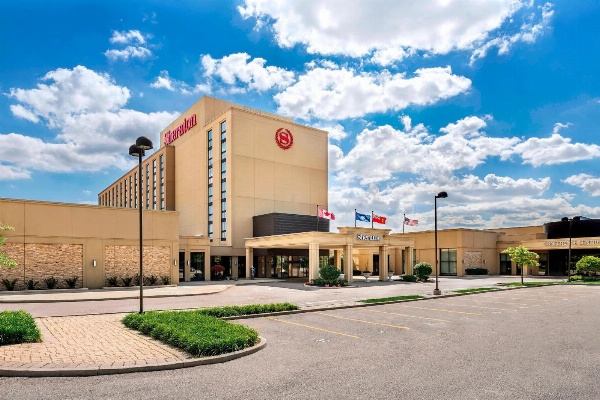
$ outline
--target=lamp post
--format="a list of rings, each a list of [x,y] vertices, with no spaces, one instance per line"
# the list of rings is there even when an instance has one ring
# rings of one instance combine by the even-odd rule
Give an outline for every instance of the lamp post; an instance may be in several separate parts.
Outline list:
[[[434,218],[435,223],[434,228],[435,253],[435,280],[436,286],[433,293],[435,295],[440,295],[441,292],[438,286],[438,250],[437,227],[437,198],[447,198],[448,196],[447,192],[439,192],[434,199]]]
[[[568,221],[569,223],[569,243],[568,252],[567,271],[567,282],[570,282],[571,257],[572,237],[572,225],[573,221],[579,221],[581,218],[581,216],[576,216],[572,218],[564,217],[560,220],[564,222]]]
[[[142,197],[142,157],[145,156],[145,150],[153,149],[153,143],[147,136],[139,136],[134,144],[129,147],[129,155],[136,157],[138,157],[138,197],[137,195],[139,206],[139,259],[140,295],[140,300],[139,313],[143,314],[143,286],[144,282],[143,267],[143,225],[142,212],[143,206]]]

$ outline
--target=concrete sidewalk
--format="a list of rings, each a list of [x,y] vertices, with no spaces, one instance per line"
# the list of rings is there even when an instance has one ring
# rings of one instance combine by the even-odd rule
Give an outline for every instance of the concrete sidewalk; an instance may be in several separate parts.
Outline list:
[[[36,321],[42,333],[43,342],[5,346],[0,346],[0,376],[82,376],[171,369],[225,361],[256,352],[267,344],[263,338],[259,345],[246,350],[221,356],[204,358],[194,358],[174,348],[142,335],[125,327],[120,321],[126,313],[52,317],[39,317]],[[139,288],[57,291],[33,291],[25,294],[1,292],[0,302],[17,303],[28,303],[88,301],[133,298],[139,297]],[[236,285],[252,285],[255,291],[263,291],[259,284],[282,285],[282,281],[258,280],[221,283],[208,282],[190,285],[144,288],[144,297],[170,297],[208,295],[222,293],[234,304],[235,290],[229,295],[229,289]],[[350,288],[316,290],[322,302],[300,304],[302,311],[310,310],[354,307],[362,304],[351,298],[344,298],[340,293],[358,290]],[[431,285],[415,286],[398,282],[378,282],[366,283],[357,279],[356,285],[368,289],[370,298],[387,297],[391,288],[396,287],[403,291],[421,292],[427,297],[431,297]],[[480,287],[494,285],[499,282],[518,281],[513,278],[495,277],[444,280],[444,287],[461,286]],[[298,289],[282,289],[284,295],[272,299],[286,302],[286,297],[298,299]],[[440,297],[456,295],[450,289]],[[266,286],[263,292],[270,292],[271,287]]]

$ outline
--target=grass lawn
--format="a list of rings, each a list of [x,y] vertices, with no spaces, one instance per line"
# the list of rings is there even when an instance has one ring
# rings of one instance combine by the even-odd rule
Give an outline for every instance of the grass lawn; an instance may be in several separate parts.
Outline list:
[[[378,303],[396,301],[410,300],[426,298],[424,296],[416,295],[407,295],[405,296],[401,296],[382,298],[367,299],[363,300],[359,300],[359,302],[366,303]]]
[[[482,292],[499,290],[498,288],[488,287],[482,287],[480,288],[462,289],[458,290],[454,290],[453,292],[458,293],[473,293]]]

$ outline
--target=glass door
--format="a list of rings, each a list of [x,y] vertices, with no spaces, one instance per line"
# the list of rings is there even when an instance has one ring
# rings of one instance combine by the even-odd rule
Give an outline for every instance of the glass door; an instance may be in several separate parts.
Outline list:
[[[205,261],[205,252],[190,252],[190,281],[204,281],[205,279],[204,273]]]

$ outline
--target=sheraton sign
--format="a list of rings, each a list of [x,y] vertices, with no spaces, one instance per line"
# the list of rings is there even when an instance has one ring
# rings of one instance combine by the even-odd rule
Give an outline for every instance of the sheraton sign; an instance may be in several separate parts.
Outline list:
[[[171,143],[178,138],[184,134],[189,130],[196,125],[196,114],[194,114],[188,118],[184,118],[184,122],[172,130],[165,133],[164,138],[164,142],[166,146]]]

